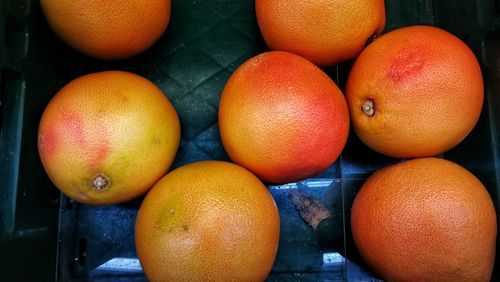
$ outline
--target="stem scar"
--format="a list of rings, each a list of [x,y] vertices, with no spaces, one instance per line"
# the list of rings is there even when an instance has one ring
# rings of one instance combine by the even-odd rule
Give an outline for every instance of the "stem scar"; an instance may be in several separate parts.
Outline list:
[[[91,182],[91,184],[92,188],[96,191],[105,191],[111,184],[109,177],[108,178],[105,174],[99,173]]]
[[[375,109],[373,100],[368,100],[364,102],[362,106],[362,111],[367,115],[370,117],[374,116],[375,114]]]

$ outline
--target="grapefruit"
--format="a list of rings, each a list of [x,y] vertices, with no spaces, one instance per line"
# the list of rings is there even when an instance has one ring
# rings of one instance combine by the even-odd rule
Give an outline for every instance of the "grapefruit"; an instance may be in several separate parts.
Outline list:
[[[147,195],[140,208],[135,227],[135,238],[137,254],[148,281],[264,281],[271,269],[277,252],[280,226],[278,210],[270,193],[260,180],[244,168],[231,163],[216,161],[204,161],[186,165],[173,171],[160,180]]]
[[[149,48],[163,33],[166,29],[170,18],[170,0],[131,0],[113,1],[91,0],[40,0],[43,11],[49,24],[56,34],[70,46],[87,55],[100,59],[110,60],[121,59],[133,56]]]
[[[147,191],[169,168],[175,156],[180,140],[180,126],[176,111],[160,89],[147,79],[131,73],[118,71],[109,71],[85,75],[74,80],[63,87],[51,100],[44,111],[40,122],[38,134],[38,147],[41,160],[48,175],[53,182],[63,193],[79,202],[89,204],[113,204],[129,200]]]
[[[336,85],[326,74],[313,64],[300,56],[280,51],[274,51],[261,54],[250,59],[239,67],[228,80],[223,91],[219,107],[219,125],[223,145],[231,159],[236,163],[242,165],[264,180],[276,183],[290,182],[305,179],[321,172],[334,163],[345,145],[349,128],[349,117],[347,105],[344,96]]]
[[[376,151],[391,156],[401,158],[428,157],[443,153],[460,143],[470,132],[478,121],[483,103],[484,90],[480,66],[475,56],[468,46],[453,35],[443,30],[428,26],[413,26],[395,30],[384,35],[368,46],[357,59],[349,75],[346,87],[346,96],[350,111],[354,130],[363,142]]]
[[[361,254],[370,266],[387,281],[490,281],[495,255],[497,227],[495,210],[491,199],[486,189],[477,178],[461,166],[446,160],[434,158],[424,158],[409,161],[384,168],[371,175],[356,196],[352,208],[351,220],[353,237]]]
[[[332,0],[301,1],[296,0],[256,0],[255,5],[258,24],[262,34],[268,46],[272,49],[292,52],[302,56],[314,63],[323,66],[329,66],[353,59],[359,54],[369,40],[381,34],[385,26],[385,9],[383,0],[366,0],[354,1]]]

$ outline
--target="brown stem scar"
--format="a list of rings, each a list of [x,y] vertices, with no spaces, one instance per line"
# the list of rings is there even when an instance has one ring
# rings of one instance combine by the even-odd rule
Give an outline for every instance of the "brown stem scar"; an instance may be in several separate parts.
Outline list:
[[[110,178],[105,175],[101,173],[100,172],[92,181],[92,188],[93,188],[97,191],[102,191],[110,186]]]
[[[374,116],[375,112],[375,109],[373,100],[367,100],[362,106],[362,111],[367,115],[371,117]]]

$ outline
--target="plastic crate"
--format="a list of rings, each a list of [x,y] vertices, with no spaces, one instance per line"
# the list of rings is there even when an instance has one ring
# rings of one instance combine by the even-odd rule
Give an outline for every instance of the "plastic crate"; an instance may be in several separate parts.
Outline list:
[[[149,78],[164,91],[177,109],[182,125],[182,142],[172,169],[197,160],[229,160],[221,145],[217,123],[217,109],[221,91],[230,74],[245,60],[267,49],[256,23],[253,0],[172,1],[172,17],[166,33],[152,48],[134,58],[113,62],[103,62],[84,56],[69,48],[52,33],[41,12],[39,0],[0,0],[0,265],[2,281],[146,281],[135,255],[133,233],[136,214],[142,198],[119,205],[96,207],[79,204],[60,194],[45,174],[39,159],[36,145],[38,122],[48,101],[64,84],[81,75],[97,71],[114,69],[127,70]],[[376,278],[368,269],[356,250],[350,231],[350,208],[355,195],[364,181],[374,170],[400,160],[385,157],[369,149],[352,133],[339,160],[322,174],[302,182],[269,187],[279,208],[282,228],[278,254],[269,281],[371,281]],[[500,2],[492,0],[386,0],[387,30],[414,24],[435,25],[454,33],[471,47],[481,63],[485,83],[486,95],[482,115],[475,129],[460,145],[441,156],[461,164],[478,176],[488,189],[498,211],[500,180],[500,41]],[[332,213],[332,217],[323,222],[315,232],[301,220],[289,198],[289,189],[300,189],[319,199]],[[324,69],[343,89],[352,63]],[[500,279],[497,262],[492,280]]]

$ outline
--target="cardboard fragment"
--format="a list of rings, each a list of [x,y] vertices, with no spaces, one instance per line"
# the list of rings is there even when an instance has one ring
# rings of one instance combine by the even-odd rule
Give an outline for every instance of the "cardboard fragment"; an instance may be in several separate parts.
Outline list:
[[[326,208],[317,200],[303,191],[297,189],[289,190],[289,196],[292,202],[295,206],[301,218],[309,225],[315,230],[316,230],[320,223],[327,218],[331,217],[330,211]]]

